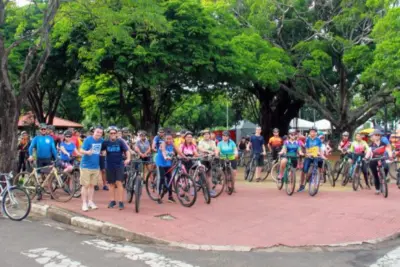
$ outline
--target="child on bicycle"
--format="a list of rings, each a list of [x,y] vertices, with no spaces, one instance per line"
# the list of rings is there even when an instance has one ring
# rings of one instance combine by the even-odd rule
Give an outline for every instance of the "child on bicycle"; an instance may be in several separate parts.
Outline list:
[[[351,144],[349,149],[348,150],[349,155],[350,153],[348,162],[349,162],[351,166],[361,155],[362,159],[362,170],[368,190],[370,188],[368,180],[368,175],[367,166],[365,163],[365,159],[370,150],[368,144],[362,139],[362,135],[358,132],[355,137],[355,139]]]
[[[294,129],[290,129],[288,133],[288,138],[284,143],[281,151],[278,155],[285,155],[289,157],[294,157],[291,159],[292,165],[292,166],[296,167],[298,163],[297,162],[297,155],[304,155],[301,150],[300,142],[296,140],[296,132]],[[284,171],[286,167],[288,160],[287,158],[283,157],[282,158],[280,164],[280,169],[278,177],[278,180],[281,180],[284,174]]]

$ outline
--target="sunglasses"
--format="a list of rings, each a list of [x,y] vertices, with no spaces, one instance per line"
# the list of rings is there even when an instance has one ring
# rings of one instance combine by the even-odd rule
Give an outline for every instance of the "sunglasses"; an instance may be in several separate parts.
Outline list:
[[[113,135],[117,134],[117,132],[111,132],[108,134]]]
[[[73,136],[65,136],[65,138],[71,138]]]
[[[44,128],[42,129],[39,130],[41,131],[46,131],[48,129]]]

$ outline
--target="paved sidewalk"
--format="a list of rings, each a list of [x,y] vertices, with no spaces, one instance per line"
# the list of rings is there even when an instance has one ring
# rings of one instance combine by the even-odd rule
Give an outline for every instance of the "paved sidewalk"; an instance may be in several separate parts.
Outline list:
[[[81,205],[80,199],[74,199],[67,203],[59,203],[49,200],[43,202],[70,210],[100,220],[119,225],[131,231],[167,241],[177,242],[200,245],[230,245],[256,247],[269,247],[281,245],[288,246],[304,246],[327,245],[364,241],[388,237],[400,232],[400,191],[394,185],[390,186],[389,196],[386,200],[381,196],[375,196],[373,190],[368,190],[353,192],[348,188],[344,189],[340,186],[334,189],[325,184],[316,197],[310,197],[307,192],[297,193],[290,197],[283,191],[277,191],[272,182],[259,184],[239,182],[237,188],[238,193],[231,196],[224,194],[218,198],[212,200],[210,205],[205,204],[201,192],[195,205],[191,208],[186,208],[178,204],[165,203],[160,205],[150,200],[145,191],[142,200],[140,214],[135,214],[134,209],[134,204],[128,204],[123,212],[116,209],[107,209],[108,200],[107,192],[101,191],[96,192],[95,200],[100,210],[85,212],[80,211]],[[156,217],[163,214],[168,214],[176,218],[169,221]]]

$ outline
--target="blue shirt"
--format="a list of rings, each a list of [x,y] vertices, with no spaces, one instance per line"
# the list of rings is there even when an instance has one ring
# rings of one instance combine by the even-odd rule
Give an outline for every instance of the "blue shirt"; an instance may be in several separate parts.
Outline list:
[[[250,137],[251,146],[254,154],[255,153],[262,153],[263,151],[263,145],[265,144],[264,137],[262,136],[258,136],[254,135]]]
[[[82,168],[95,170],[100,168],[100,155],[101,147],[103,140],[101,137],[99,140],[95,140],[92,136],[88,136],[84,141],[81,147],[83,150],[87,151],[91,150],[93,151],[92,155],[83,155],[82,158],[80,167]]]
[[[300,145],[298,141],[294,141],[292,142],[288,140],[284,142],[284,147],[286,147],[286,152],[288,156],[296,156],[298,151],[299,151],[300,147]]]
[[[165,159],[161,149],[160,147],[157,152],[156,158],[155,161],[157,166],[162,167],[169,167],[172,165],[172,161],[171,160],[167,160]],[[165,149],[168,156],[172,156],[174,153],[174,145],[172,144],[168,144],[170,145],[166,145]]]
[[[30,146],[29,149],[29,155],[32,156],[34,147],[36,150],[36,158],[39,159],[50,159],[53,157],[55,160],[57,157],[57,151],[55,147],[54,139],[50,136],[36,136],[32,141]]]
[[[66,144],[65,142],[61,142],[60,147],[64,147],[67,152],[68,152],[70,156],[72,156],[76,148],[75,144],[71,142],[70,144]],[[69,161],[70,159],[70,157],[66,154],[64,154],[61,150],[60,155],[60,157],[62,161]]]
[[[157,152],[158,151],[160,146],[160,145],[163,141],[161,137],[157,135],[154,139],[153,141],[155,144]]]
[[[306,141],[305,147],[307,152],[308,153],[312,155],[314,157],[318,157],[318,153],[322,146],[322,141],[317,137],[315,137],[315,139],[310,138],[312,137],[308,137]]]
[[[107,140],[105,140],[102,144],[101,150],[107,152],[106,155],[106,168],[109,169],[117,169],[123,167],[123,156],[125,152],[129,150],[127,146],[124,141],[120,139],[116,139],[115,141]]]
[[[222,158],[227,157],[231,160],[234,159],[234,152],[236,148],[236,144],[231,140],[228,140],[228,142],[222,141],[218,143],[218,146],[217,146],[220,152]]]

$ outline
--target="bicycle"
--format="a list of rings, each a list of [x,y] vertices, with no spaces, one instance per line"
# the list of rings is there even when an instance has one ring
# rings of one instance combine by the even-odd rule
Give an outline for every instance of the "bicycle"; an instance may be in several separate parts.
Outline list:
[[[388,197],[388,189],[387,180],[383,166],[383,165],[382,161],[385,160],[385,157],[377,157],[370,159],[369,162],[377,161],[378,162],[377,167],[377,171],[380,183],[380,192],[381,192],[383,197],[386,198]]]
[[[226,180],[225,181],[225,176],[217,158],[213,158],[211,162],[211,166],[212,184],[213,184],[211,189],[215,191],[217,193],[213,196],[210,197],[215,198],[221,195],[225,188]],[[219,189],[216,188],[220,187],[219,188]]]
[[[37,168],[33,168],[32,173],[24,172],[17,174],[14,178],[14,185],[18,185],[21,178],[23,181],[21,186],[26,190],[32,201],[37,193],[39,196],[39,201],[41,198],[42,192],[49,193],[53,199],[59,202],[67,202],[74,196],[75,192],[75,184],[72,177],[69,173],[62,172],[60,176],[56,166],[55,168],[54,163],[48,166]],[[44,175],[43,170],[51,170],[47,175]],[[66,194],[65,199],[61,199],[61,194]],[[49,191],[46,191],[46,186],[49,186]],[[39,179],[38,172],[40,170],[41,174]],[[29,178],[24,179],[25,175]]]
[[[189,172],[193,178],[196,183],[196,189],[198,193],[201,189],[203,192],[204,198],[206,203],[210,205],[211,199],[209,186],[206,179],[206,167],[200,161],[205,159],[203,158],[191,158],[191,160],[195,162],[189,171]]]
[[[352,186],[354,191],[358,191],[358,187],[364,188],[363,187],[361,183],[361,177],[360,179],[363,162],[362,155],[357,155],[357,159],[352,165],[349,172],[349,176],[353,177],[352,178]]]
[[[226,158],[220,158],[220,163],[219,161],[220,167],[225,177],[225,182],[227,187],[226,190],[229,196],[230,195],[234,192],[234,186],[233,182],[232,175],[233,170],[231,166],[231,162],[230,159]]]
[[[286,157],[288,160],[286,166],[284,170],[284,174],[281,180],[277,179],[277,186],[279,191],[283,188],[283,184],[285,184],[286,193],[290,196],[294,193],[296,181],[296,168],[292,166],[294,165],[292,163],[292,159],[297,159],[297,157],[289,156],[283,156],[281,157]],[[279,172],[278,170],[278,174],[279,176]]]
[[[144,164],[148,163],[152,163],[151,162],[139,160],[135,160],[137,161],[131,161],[130,167],[128,168],[127,169],[127,180],[125,184],[125,188],[127,193],[127,199],[128,203],[131,203],[133,199],[133,196],[135,196],[135,209],[136,213],[138,213],[140,208],[140,200],[142,193],[143,180],[142,176],[143,177],[142,173],[143,173]],[[133,165],[135,164],[136,166]]]
[[[320,184],[320,173],[318,169],[318,161],[322,159],[318,157],[308,157],[313,160],[312,161],[311,174],[308,179],[309,185],[309,194],[310,196],[314,196],[318,193]]]
[[[337,161],[336,162],[334,166],[334,173],[336,173],[336,175],[334,177],[334,182],[336,183],[339,178],[340,174],[343,177],[342,184],[344,187],[347,183],[346,178],[350,167],[348,161],[348,154],[346,153],[341,160]]]
[[[13,181],[13,176],[12,172],[8,173],[0,173],[0,199],[2,203],[2,209],[5,215],[10,219],[14,221],[21,221],[26,218],[29,214],[31,209],[31,201],[27,192],[23,189],[17,186],[12,185]],[[16,211],[11,210],[16,207]],[[20,216],[18,211],[22,211]]]
[[[253,153],[253,154],[250,161],[249,162],[246,166],[245,169],[245,175],[244,179],[248,181],[248,182],[252,182],[252,180],[253,180],[256,168],[256,161],[260,155],[260,153]]]
[[[195,182],[193,178],[187,174],[186,170],[182,163],[182,159],[177,158],[170,168],[168,169],[167,173],[172,173],[172,177],[168,184],[166,179],[164,179],[165,183],[163,184],[160,183],[160,176],[156,170],[149,172],[146,178],[146,191],[151,200],[156,201],[161,200],[165,193],[171,188],[173,192],[177,195],[178,199],[182,206],[187,207],[193,206],[196,201],[197,197],[197,192]],[[192,196],[192,200],[190,200],[188,194]],[[155,196],[152,195],[154,192]]]
[[[73,177],[73,181],[75,184],[75,192],[73,197],[76,198],[80,198],[81,194],[81,187],[82,187],[80,183],[80,162],[76,157],[72,156],[71,158],[70,156],[70,162],[73,168],[72,167],[71,176]],[[59,174],[63,172],[63,169],[59,166],[57,166]]]
[[[323,160],[322,171],[322,177],[325,184],[328,179],[332,187],[335,187],[335,181],[333,177],[333,172],[332,167],[329,160],[325,159]]]

